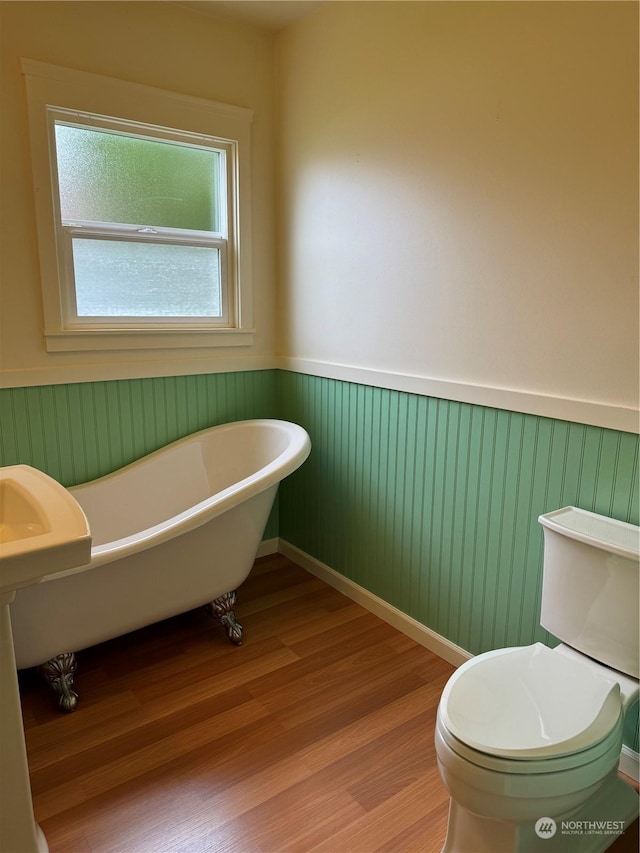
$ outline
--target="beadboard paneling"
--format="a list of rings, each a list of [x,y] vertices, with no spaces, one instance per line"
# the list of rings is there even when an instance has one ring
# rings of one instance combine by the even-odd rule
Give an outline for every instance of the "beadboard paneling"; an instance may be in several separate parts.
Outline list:
[[[66,486],[78,484],[110,472],[180,437],[212,425],[246,418],[275,416],[275,371],[247,372],[107,381],[7,389],[0,391],[0,408],[2,427],[0,434],[0,464],[5,465],[25,463],[41,469]]]
[[[473,654],[496,648],[555,640],[539,625],[543,548],[542,529],[537,520],[539,514],[570,504],[638,525],[638,435],[324,378],[282,371],[278,383],[280,416],[301,423],[311,435],[313,451],[305,464],[285,481],[280,493],[279,536]],[[628,715],[624,742],[637,753],[640,749],[636,712]]]
[[[0,390],[0,466],[25,463],[44,471],[67,487],[107,474],[180,437],[215,424],[256,417],[275,417],[277,371],[270,370],[109,381],[31,387]],[[265,531],[266,538],[277,536],[277,504]]]
[[[302,423],[311,435],[313,450],[309,461],[287,481],[280,498],[280,536],[473,654],[495,648],[550,640],[539,624],[543,538],[537,518],[540,514],[569,504],[638,524],[638,437],[628,433],[282,371],[279,378],[280,416]]]
[[[68,486],[101,476],[181,436],[214,424],[252,417],[283,417],[300,423],[311,433],[312,455],[300,469],[284,481],[264,536],[283,538],[471,653],[550,638],[538,625],[542,571],[542,532],[537,520],[539,513],[571,504],[638,524],[638,435],[287,371],[251,371],[235,373],[111,381],[0,390],[0,465],[31,463]],[[631,721],[624,734],[626,743],[638,752],[637,726]]]

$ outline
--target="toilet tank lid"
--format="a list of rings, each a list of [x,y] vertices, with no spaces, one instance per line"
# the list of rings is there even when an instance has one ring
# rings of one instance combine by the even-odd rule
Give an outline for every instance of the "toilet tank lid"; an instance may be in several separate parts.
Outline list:
[[[485,753],[517,759],[534,759],[559,756],[581,751],[597,743],[609,734],[617,723],[621,713],[620,690],[617,682],[604,676],[584,663],[556,653],[541,643],[529,646],[510,648],[484,653],[466,662],[451,677],[442,694],[440,708],[442,721],[452,735],[474,749]]]
[[[568,506],[539,516],[539,522],[545,527],[568,537],[631,559],[637,559],[640,555],[640,527],[572,506]]]

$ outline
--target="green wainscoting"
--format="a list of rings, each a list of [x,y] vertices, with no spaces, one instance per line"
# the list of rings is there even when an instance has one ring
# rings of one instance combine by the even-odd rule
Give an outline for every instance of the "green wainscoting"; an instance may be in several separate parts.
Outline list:
[[[638,437],[631,434],[283,371],[279,378],[280,414],[307,427],[314,447],[309,461],[288,480],[280,501],[280,536],[473,653],[504,646],[548,640],[548,635],[538,626],[543,540],[537,518],[541,513],[570,504],[638,524]]]
[[[264,537],[281,537],[470,652],[550,640],[539,624],[543,542],[538,514],[570,504],[638,524],[638,435],[283,371],[250,372],[87,383],[1,390],[0,465],[28,462],[69,486],[105,474],[181,436],[213,424],[254,417],[280,417],[300,423],[309,431],[314,449],[305,465],[284,481]],[[629,721],[625,741],[638,752],[637,724]]]
[[[67,487],[107,474],[180,437],[215,424],[256,417],[276,417],[277,370],[95,382],[8,389],[0,390],[0,466],[23,463],[39,468]],[[265,538],[278,536],[277,503],[265,531]]]
[[[638,525],[638,436],[589,426],[282,371],[278,384],[280,416],[302,424],[311,436],[313,450],[307,462],[284,483],[280,495],[279,536],[471,653],[551,639],[539,625],[543,547],[542,529],[537,520],[539,514],[570,504]],[[625,742],[638,752],[637,720],[628,719]]]

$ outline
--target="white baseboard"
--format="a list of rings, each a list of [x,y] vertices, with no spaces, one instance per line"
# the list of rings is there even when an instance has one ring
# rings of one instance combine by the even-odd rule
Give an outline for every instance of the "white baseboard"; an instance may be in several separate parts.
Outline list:
[[[634,751],[627,746],[623,744],[622,752],[619,764],[619,769],[623,774],[632,779],[638,784],[640,781],[640,754]]]
[[[437,655],[457,667],[472,657],[472,654],[438,634],[305,552],[282,539],[275,538],[261,542],[259,556],[279,552],[300,566],[342,593]],[[620,772],[639,783],[640,755],[623,744],[619,766]]]
[[[259,546],[256,554],[256,558],[267,556],[279,552],[280,541],[278,537],[275,537],[270,539],[262,540]]]
[[[437,655],[456,667],[472,657],[470,653],[423,625],[419,622],[311,556],[280,538],[278,549],[283,555],[339,591]]]

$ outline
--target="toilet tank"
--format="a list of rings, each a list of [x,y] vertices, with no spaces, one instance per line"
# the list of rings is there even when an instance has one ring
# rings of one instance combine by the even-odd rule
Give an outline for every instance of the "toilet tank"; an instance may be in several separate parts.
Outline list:
[[[606,665],[635,678],[639,677],[639,607],[640,527],[573,507],[567,507],[539,516],[544,534],[544,556],[541,625],[564,643]]]

